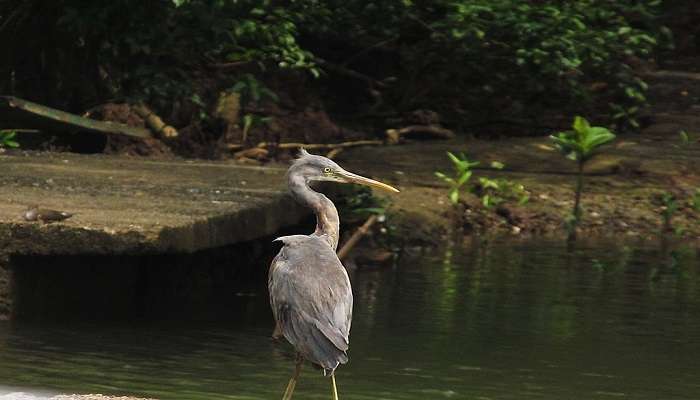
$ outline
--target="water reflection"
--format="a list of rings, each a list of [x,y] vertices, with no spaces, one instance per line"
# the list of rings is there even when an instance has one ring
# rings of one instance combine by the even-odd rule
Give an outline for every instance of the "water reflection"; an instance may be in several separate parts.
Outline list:
[[[495,242],[462,249],[456,246],[433,253],[405,256],[395,268],[356,272],[352,278],[356,294],[350,364],[339,371],[339,384],[343,399],[431,399],[435,398],[512,399],[604,399],[623,396],[636,399],[700,399],[700,373],[696,360],[700,345],[700,257],[696,249],[682,248],[670,251],[649,246],[628,247],[609,244],[582,245],[571,251],[554,242]],[[272,326],[265,293],[258,294],[242,322],[233,314],[229,322],[195,326],[163,322],[134,325],[0,325],[0,384],[57,391],[132,394],[170,399],[266,399],[279,397],[292,368],[290,348],[273,344],[268,338]],[[307,368],[297,389],[299,398],[328,398],[328,382]]]

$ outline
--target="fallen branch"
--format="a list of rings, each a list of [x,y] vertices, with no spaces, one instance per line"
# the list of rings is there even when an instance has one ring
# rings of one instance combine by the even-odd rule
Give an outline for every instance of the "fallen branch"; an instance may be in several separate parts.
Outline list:
[[[139,103],[132,106],[132,108],[136,114],[143,118],[146,123],[151,129],[155,133],[167,138],[174,138],[178,136],[177,130],[173,127],[167,124],[157,115],[151,111],[144,103]]]
[[[326,154],[326,158],[333,159],[340,153],[343,151],[343,148],[335,148],[331,150]]]
[[[361,238],[366,235],[371,227],[378,219],[377,215],[371,215],[364,224],[355,231],[349,239],[345,242],[341,248],[337,253],[339,259],[344,259]]]
[[[147,128],[133,127],[120,123],[90,119],[11,96],[0,96],[0,119],[7,125],[20,125],[24,129],[31,129],[48,130],[54,132],[69,132],[82,131],[97,132],[103,134],[119,134],[142,138],[149,138],[153,136]]]
[[[329,149],[345,148],[361,146],[378,145],[384,144],[384,142],[380,140],[360,140],[356,141],[344,142],[338,143],[316,144],[313,143],[309,144],[297,142],[282,143],[264,142],[259,143],[256,147],[260,148],[275,147],[281,149],[289,149],[304,148],[308,150]]]
[[[326,157],[330,158],[334,157],[343,150],[347,148],[363,146],[373,146],[386,144],[380,140],[359,140],[355,141],[323,144],[313,143],[310,144],[298,142],[279,143],[271,142],[261,142],[251,149],[266,149],[270,148],[285,149],[296,149],[303,148],[307,150],[329,150]],[[241,153],[245,147],[243,144],[227,144],[226,148],[231,151],[235,151]]]
[[[221,69],[225,70],[229,69],[233,69],[251,64],[253,62],[251,61],[237,61],[235,62],[221,63],[217,63],[209,64],[208,66],[215,69]]]
[[[9,128],[5,128],[1,130],[4,131],[9,131],[19,133],[37,133],[41,132],[41,130],[35,129],[27,129]]]
[[[234,159],[249,158],[257,160],[262,160],[268,158],[269,152],[266,148],[254,147],[256,148],[251,148],[239,151],[234,154]]]
[[[363,81],[370,87],[376,87],[385,88],[388,86],[383,82],[379,81],[369,76],[354,70],[348,68],[344,66],[338,65],[317,57],[315,60],[319,65],[329,70],[334,71],[340,74]]]
[[[433,125],[412,125],[398,129],[388,129],[386,133],[389,143],[395,143],[403,136],[411,134],[418,134],[427,135],[439,139],[452,139],[456,136],[453,131],[445,128]]]
[[[395,41],[399,39],[399,36],[394,36],[394,37],[378,42],[368,47],[361,50],[345,60],[341,65],[345,66],[351,63],[352,61],[374,49],[381,47],[387,44]]]

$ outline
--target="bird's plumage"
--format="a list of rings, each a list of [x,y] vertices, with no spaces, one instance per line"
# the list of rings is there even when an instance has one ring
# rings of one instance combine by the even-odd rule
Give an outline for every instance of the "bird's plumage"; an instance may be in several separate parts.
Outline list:
[[[330,372],[333,398],[337,400],[337,392],[335,384],[335,369],[348,361],[349,335],[351,324],[353,301],[351,286],[347,273],[336,253],[340,230],[338,212],[331,200],[310,188],[310,183],[316,181],[328,181],[364,185],[394,192],[399,192],[395,187],[347,171],[328,158],[310,154],[303,149],[286,174],[290,193],[296,201],[312,210],[316,216],[316,230],[310,235],[295,235],[278,238],[284,245],[270,266],[268,285],[272,310],[277,324],[272,337],[278,337],[280,332],[298,351],[297,365],[282,400],[290,400],[304,359],[322,367],[325,375]]]
[[[322,367],[325,372],[333,372],[338,366],[348,361],[349,334],[351,325],[353,298],[349,279],[346,271],[334,251],[325,239],[316,235],[294,235],[277,239],[285,244],[273,261],[270,270],[268,285],[273,313],[284,336],[304,358]]]

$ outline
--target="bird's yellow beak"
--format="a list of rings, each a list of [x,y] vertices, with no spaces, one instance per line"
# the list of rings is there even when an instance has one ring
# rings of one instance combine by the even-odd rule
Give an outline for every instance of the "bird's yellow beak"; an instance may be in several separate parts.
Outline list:
[[[387,184],[352,173],[344,170],[336,172],[336,174],[340,181],[348,183],[353,183],[376,188],[391,192],[398,193],[399,190]]]

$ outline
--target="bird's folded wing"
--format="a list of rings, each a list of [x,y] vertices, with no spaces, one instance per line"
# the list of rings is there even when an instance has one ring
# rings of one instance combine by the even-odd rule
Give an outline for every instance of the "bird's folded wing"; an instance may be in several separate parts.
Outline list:
[[[345,271],[334,266],[321,267],[314,272],[308,270],[306,266],[310,261],[318,263],[325,261],[323,257],[315,260],[306,260],[296,265],[286,265],[281,268],[275,267],[270,277],[270,292],[275,294],[272,300],[273,310],[279,321],[283,321],[288,318],[295,318],[295,325],[304,322],[317,329],[338,349],[344,351],[348,349],[348,339],[350,327],[353,301],[350,285]],[[282,323],[282,330],[293,328]],[[296,332],[287,331],[286,333],[294,335]],[[286,260],[275,260],[279,262],[291,262]]]

